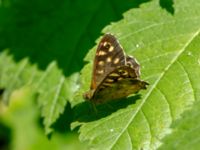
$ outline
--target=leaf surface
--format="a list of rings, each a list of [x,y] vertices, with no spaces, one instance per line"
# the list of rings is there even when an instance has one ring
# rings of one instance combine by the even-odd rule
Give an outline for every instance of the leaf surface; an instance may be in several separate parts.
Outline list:
[[[200,112],[199,114],[200,106],[200,102],[198,101],[194,103],[194,107],[188,111],[185,112],[180,119],[173,123],[172,126],[173,131],[171,135],[165,137],[163,141],[164,144],[158,149],[161,150],[169,150],[173,149],[180,150],[188,150],[186,149],[194,150],[198,150],[200,146],[200,135],[199,137],[200,129],[199,125],[200,123]]]
[[[158,1],[152,1],[142,5],[137,9],[132,9],[124,14],[124,19],[111,25],[106,27],[103,31],[105,33],[110,32],[117,36],[121,44],[128,55],[133,55],[140,62],[142,75],[142,79],[151,83],[146,91],[140,91],[141,98],[136,100],[132,97],[133,103],[124,108],[119,109],[111,114],[89,122],[82,120],[73,124],[81,123],[80,132],[80,139],[89,142],[92,149],[111,149],[115,150],[120,149],[156,149],[161,143],[161,139],[170,132],[169,128],[172,122],[178,118],[187,109],[192,106],[193,102],[198,100],[200,89],[199,79],[200,69],[200,38],[199,34],[200,30],[200,4],[196,1],[176,0],[174,3],[174,15],[167,13],[164,9],[160,8]],[[95,48],[93,48],[86,57],[86,61],[90,62],[82,71],[82,82],[83,86],[79,93],[85,90],[89,89],[89,78],[91,75],[92,62],[95,52]],[[78,95],[76,99],[81,99]]]

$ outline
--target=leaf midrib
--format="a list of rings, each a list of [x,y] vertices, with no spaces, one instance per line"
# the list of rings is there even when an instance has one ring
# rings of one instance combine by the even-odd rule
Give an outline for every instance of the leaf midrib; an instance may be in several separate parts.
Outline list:
[[[53,100],[53,104],[51,106],[50,110],[50,114],[48,118],[47,124],[50,124],[52,121],[52,117],[55,111],[56,104],[59,98],[58,98],[60,93],[65,80],[65,78],[63,77],[61,77],[60,81],[57,87],[56,93]]]
[[[124,128],[121,133],[120,132],[116,139],[110,147],[109,149],[111,149],[116,143],[121,136],[125,131],[136,116],[141,109],[144,104],[149,96],[150,96],[153,90],[155,89],[159,82],[164,76],[170,68],[176,61],[179,57],[185,50],[188,46],[199,33],[200,32],[200,28],[191,36],[183,47],[184,48],[180,49],[180,52],[175,55],[174,59],[171,59],[173,60],[169,63],[170,64],[166,66],[164,70],[160,75],[159,77],[152,86],[148,93],[146,94],[144,98],[140,104],[134,112],[133,116],[130,119],[127,124]]]

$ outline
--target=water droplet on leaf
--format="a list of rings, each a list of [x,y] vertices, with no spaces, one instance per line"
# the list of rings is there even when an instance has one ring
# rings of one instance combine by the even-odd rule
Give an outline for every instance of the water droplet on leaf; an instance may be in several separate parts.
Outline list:
[[[186,54],[189,56],[192,56],[192,53],[190,51]]]
[[[200,57],[198,60],[198,65],[200,65]]]

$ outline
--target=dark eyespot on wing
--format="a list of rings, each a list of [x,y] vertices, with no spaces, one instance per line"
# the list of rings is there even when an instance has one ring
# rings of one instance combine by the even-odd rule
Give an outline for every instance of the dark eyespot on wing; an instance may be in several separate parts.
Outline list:
[[[136,59],[131,56],[126,56],[126,65],[135,70],[135,75],[138,79],[140,76],[140,66]]]

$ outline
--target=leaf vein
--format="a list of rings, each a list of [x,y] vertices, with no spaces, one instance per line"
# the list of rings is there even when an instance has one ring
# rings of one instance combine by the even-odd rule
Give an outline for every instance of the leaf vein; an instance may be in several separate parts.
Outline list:
[[[193,85],[188,72],[187,71],[187,70],[184,66],[180,61],[177,61],[178,65],[179,63],[180,65],[186,74],[191,87],[191,88],[193,95],[194,101],[198,99],[196,98]],[[190,90],[190,92],[191,92],[191,91]]]
[[[141,108],[141,111],[147,123],[150,135],[150,137],[149,148],[151,147],[152,135],[153,137],[151,127],[149,120],[148,120],[146,115]]]
[[[156,88],[161,95],[162,95],[168,106],[169,111],[171,120],[172,121],[174,117],[173,117],[172,113],[172,109],[169,101],[164,93],[161,89],[157,88]]]
[[[53,101],[52,106],[51,104],[50,114],[48,118],[48,123],[47,124],[51,123],[51,120],[49,120],[53,118],[52,117],[54,113],[56,104],[58,100],[59,95],[60,93],[65,80],[65,78],[63,77],[61,77],[60,81],[57,87],[57,88]]]

